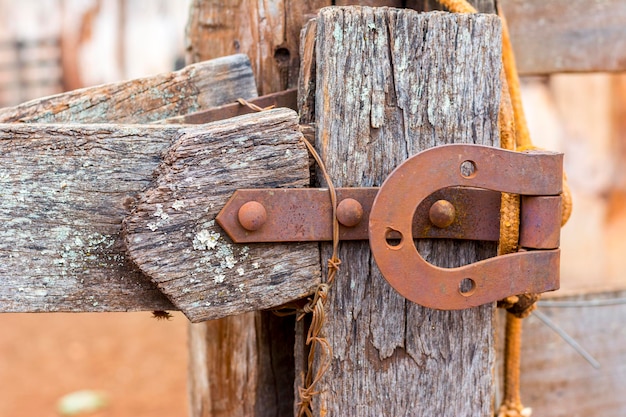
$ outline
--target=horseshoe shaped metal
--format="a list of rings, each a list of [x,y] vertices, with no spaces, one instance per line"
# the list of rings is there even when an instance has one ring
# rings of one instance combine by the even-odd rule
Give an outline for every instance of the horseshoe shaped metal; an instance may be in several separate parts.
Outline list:
[[[477,306],[517,294],[552,291],[559,288],[559,249],[528,250],[488,259],[456,268],[441,268],[428,263],[418,252],[413,240],[411,227],[415,210],[424,199],[435,191],[452,186],[473,187],[531,196],[559,196],[562,190],[562,154],[550,152],[519,153],[478,145],[446,145],[424,151],[408,159],[394,170],[383,184],[374,201],[369,219],[369,236],[370,246],[378,267],[391,286],[408,300],[430,308],[450,310],[462,309]],[[389,240],[390,235],[395,235],[399,240]]]

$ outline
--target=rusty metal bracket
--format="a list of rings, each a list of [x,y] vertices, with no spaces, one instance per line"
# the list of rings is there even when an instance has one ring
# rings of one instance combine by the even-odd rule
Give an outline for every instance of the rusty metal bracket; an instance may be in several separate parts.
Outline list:
[[[383,184],[375,200],[369,219],[369,241],[376,262],[386,280],[404,297],[424,306],[440,309],[459,309],[477,306],[513,295],[531,292],[538,293],[557,289],[559,284],[559,260],[558,237],[554,239],[555,222],[560,226],[560,194],[562,190],[562,155],[548,152],[519,153],[472,145],[448,145],[425,151],[409,159],[395,169]],[[558,201],[550,212],[532,210],[536,216],[530,223],[539,223],[539,227],[524,225],[529,235],[537,233],[543,237],[529,240],[539,242],[542,250],[525,251],[485,260],[457,268],[439,268],[428,263],[418,252],[411,237],[412,217],[416,207],[433,191],[450,186],[475,187],[526,195],[523,211],[527,211],[528,202],[543,196],[556,196]],[[390,231],[398,234],[400,239],[390,240]],[[546,207],[541,202],[535,206]],[[522,215],[522,222],[529,221]]]
[[[332,240],[332,207],[327,189],[299,188],[301,189],[244,189],[236,191],[218,215],[216,220],[235,243],[327,241]],[[413,238],[443,238],[497,241],[499,237],[499,223],[500,193],[481,189],[451,188],[437,191],[424,200],[415,213],[413,225]],[[368,240],[368,221],[374,200],[380,188],[371,188],[340,188],[336,190],[339,203],[338,214],[340,225],[339,236],[341,240]],[[457,214],[453,222],[446,228],[440,228],[433,225],[429,218],[429,209],[438,200],[447,200],[455,207]],[[249,220],[253,218],[262,220],[255,223]]]
[[[191,124],[203,124],[251,113],[255,111],[251,108],[241,104],[239,102],[235,102],[206,110],[200,111],[176,118],[178,123]],[[286,107],[297,111],[297,89],[291,89],[265,95],[247,100],[248,103],[255,105],[261,108],[274,107]]]
[[[562,174],[562,154],[547,152],[518,153],[477,145],[446,145],[418,153],[395,169],[380,188],[341,188],[337,190],[341,240],[369,239],[374,258],[386,280],[405,298],[425,306],[440,309],[461,309],[480,305],[512,295],[528,292],[542,292],[559,289],[559,250]],[[234,241],[240,243],[271,242],[323,241],[332,239],[332,209],[327,189],[260,189],[256,190],[237,190],[216,218],[218,223]],[[489,259],[457,268],[439,268],[425,261],[416,248],[413,238],[446,238],[497,241],[499,237],[500,192],[522,194],[520,237],[521,252]]]

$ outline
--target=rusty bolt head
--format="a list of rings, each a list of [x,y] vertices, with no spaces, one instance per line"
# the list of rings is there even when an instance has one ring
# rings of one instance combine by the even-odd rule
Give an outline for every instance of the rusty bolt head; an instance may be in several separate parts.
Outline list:
[[[337,207],[337,219],[343,226],[348,227],[353,227],[360,223],[362,219],[363,215],[363,208],[361,204],[356,200],[351,198],[346,198],[339,203]]]
[[[256,201],[249,201],[241,206],[238,212],[238,218],[239,222],[243,228],[249,231],[255,231],[260,229],[267,220],[267,213],[265,207],[260,203]]]
[[[431,222],[436,226],[440,228],[447,228],[454,222],[456,214],[454,206],[446,200],[437,200],[431,207],[429,211],[429,217]]]

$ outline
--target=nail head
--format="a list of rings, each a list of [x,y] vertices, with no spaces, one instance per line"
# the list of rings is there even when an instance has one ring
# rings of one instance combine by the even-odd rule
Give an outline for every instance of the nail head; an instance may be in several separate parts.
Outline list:
[[[260,203],[256,201],[249,201],[241,206],[238,212],[238,218],[239,222],[243,228],[249,231],[255,231],[260,229],[264,225],[267,220],[267,213],[265,207]]]
[[[429,216],[431,223],[440,228],[446,228],[450,226],[454,221],[456,216],[456,212],[453,204],[452,204],[446,200],[437,200],[431,207],[429,211]]]
[[[363,208],[361,204],[356,200],[351,198],[346,198],[339,203],[337,207],[337,219],[343,226],[348,227],[353,227],[360,223],[362,219],[363,215]]]

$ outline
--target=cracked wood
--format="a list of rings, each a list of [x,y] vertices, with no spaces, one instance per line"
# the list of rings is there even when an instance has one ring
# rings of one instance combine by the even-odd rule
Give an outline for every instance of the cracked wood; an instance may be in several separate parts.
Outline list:
[[[239,54],[206,61],[188,66],[179,71],[126,81],[85,88],[34,100],[10,108],[0,108],[0,123],[20,122],[25,123],[147,123],[214,107],[233,102],[239,97],[249,99],[257,96],[253,73],[248,58],[244,55]]]
[[[121,233],[121,224],[144,190],[150,185],[153,172],[161,162],[161,154],[172,146],[162,167],[168,179],[177,178],[180,182],[167,184],[175,191],[176,200],[163,200],[146,213],[148,235],[129,235],[145,239],[139,249],[152,248],[153,262],[175,268],[180,281],[168,281],[164,285],[176,284],[176,290],[197,301],[223,282],[224,291],[210,294],[211,304],[223,314],[268,307],[307,294],[319,278],[318,254],[308,246],[234,248],[208,224],[236,187],[256,185],[269,186],[308,184],[308,157],[301,143],[294,111],[276,110],[262,115],[256,114],[225,122],[200,127],[182,126],[45,125],[15,124],[0,125],[0,249],[0,312],[66,311],[121,311],[141,309],[174,309],[129,259]],[[207,253],[212,239],[223,249],[226,266],[222,272],[212,269]],[[202,300],[203,319],[212,314],[206,300]],[[134,259],[141,260],[141,252],[135,246]],[[186,258],[191,258],[188,270],[183,267]],[[198,319],[200,313],[191,313],[191,318]],[[193,171],[203,167],[211,172]],[[193,218],[200,210],[201,220]],[[268,295],[260,294],[264,285]],[[178,300],[171,291],[168,296]],[[237,268],[227,267],[236,262]]]
[[[421,14],[407,10],[356,8],[324,8],[317,20],[317,31],[315,96],[316,142],[336,186],[378,186],[400,162],[423,149],[442,144],[457,142],[498,145],[497,119],[499,106],[500,26],[497,17],[490,15],[453,15],[445,13]],[[332,366],[316,390],[321,393],[314,400],[314,415],[371,416],[491,416],[492,410],[494,353],[493,344],[494,304],[461,311],[436,311],[407,302],[384,281],[372,258],[367,243],[345,242],[340,246],[341,269],[330,292],[325,333],[333,348]],[[427,260],[441,266],[453,267],[496,254],[494,245],[472,242],[418,241],[418,250]],[[306,369],[301,327],[296,337],[300,344],[296,374]],[[322,259],[330,258],[330,245],[322,245]]]
[[[312,292],[319,282],[319,257],[316,244],[234,244],[215,222],[215,217],[237,188],[268,188],[309,186],[308,155],[298,128],[296,112],[285,109],[277,109],[225,120],[185,133],[170,147],[155,174],[156,180],[142,195],[131,215],[125,220],[126,245],[131,258],[185,314],[193,322],[274,307],[306,296]]]
[[[190,368],[190,414],[195,417],[270,417],[292,415],[294,373],[293,364],[294,316],[279,317],[270,312],[255,312],[190,326],[191,351],[190,355],[198,366]],[[254,0],[192,0],[187,30],[188,62],[193,62],[235,52],[242,52],[250,57],[260,93],[264,95],[297,85],[299,63],[298,44],[300,31],[309,16],[314,16],[319,8],[331,4],[331,0],[277,0],[259,2]]]
[[[117,129],[111,126],[50,126],[16,124],[2,126],[0,133],[0,195],[0,217],[4,226],[0,230],[0,275],[4,280],[0,290],[0,311],[97,311],[168,310],[176,309],[151,281],[126,259],[119,235],[122,220],[129,211],[129,205],[150,182],[153,171],[161,161],[161,154],[169,145],[174,135],[185,127],[128,127]],[[211,85],[211,76],[219,76],[222,87],[203,97],[204,105],[211,106],[233,101],[238,97],[256,97],[254,79],[245,56],[234,56],[203,63],[175,73],[79,90],[36,100],[11,108],[0,109],[0,113],[5,120],[62,121],[69,117],[73,122],[103,121],[114,123],[124,120],[140,123],[150,122],[154,117],[175,117],[194,108],[153,100],[154,89],[144,88],[169,78],[182,86],[197,83]],[[103,91],[120,91],[119,95],[109,96],[109,105],[102,101],[99,106],[106,114],[82,111],[75,103],[88,102],[95,91],[100,98]],[[135,111],[129,120],[128,94],[133,94]],[[237,75],[227,75],[228,68],[235,68]],[[190,97],[189,104],[198,98]],[[56,109],[68,109],[59,113]]]

